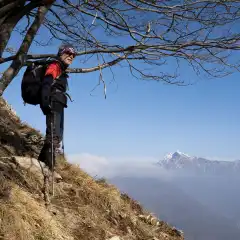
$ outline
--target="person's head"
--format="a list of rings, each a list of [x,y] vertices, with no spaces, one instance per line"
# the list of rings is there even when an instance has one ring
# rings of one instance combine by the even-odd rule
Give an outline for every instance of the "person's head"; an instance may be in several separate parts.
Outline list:
[[[60,47],[58,52],[58,56],[63,63],[67,66],[69,66],[71,64],[77,53],[74,48],[70,45],[64,45]]]

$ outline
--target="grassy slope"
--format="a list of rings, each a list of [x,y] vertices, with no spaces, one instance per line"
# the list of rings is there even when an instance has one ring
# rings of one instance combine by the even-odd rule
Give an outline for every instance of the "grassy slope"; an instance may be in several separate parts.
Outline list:
[[[0,239],[13,240],[31,240],[35,239],[42,240],[73,240],[77,239],[86,240],[101,240],[108,239],[114,236],[119,236],[124,240],[138,239],[143,240],[163,239],[168,240],[179,240],[184,238],[177,231],[162,221],[158,221],[158,226],[156,226],[157,219],[151,224],[146,218],[147,214],[138,203],[130,198],[126,194],[122,194],[113,186],[108,184],[103,181],[97,181],[81,170],[79,166],[70,164],[63,158],[58,159],[57,171],[63,178],[61,182],[55,183],[55,195],[52,199],[50,209],[45,207],[42,194],[42,181],[35,175],[18,167],[11,157],[13,155],[37,157],[43,138],[40,133],[21,121],[9,108],[6,102],[0,97],[0,207]]]

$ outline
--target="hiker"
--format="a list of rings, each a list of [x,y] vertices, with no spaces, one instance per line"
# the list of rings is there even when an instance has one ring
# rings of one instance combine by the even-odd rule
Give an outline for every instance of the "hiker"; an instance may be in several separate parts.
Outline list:
[[[71,64],[76,55],[76,51],[72,46],[68,45],[60,46],[57,56],[56,61],[50,63],[46,70],[43,80],[42,85],[40,101],[40,106],[43,113],[46,117],[46,135],[44,144],[37,160],[44,162],[48,166],[50,170],[54,170],[55,164],[56,150],[60,148],[60,144],[63,140],[64,122],[64,110],[67,106],[67,95],[66,93],[68,85],[68,81],[67,80],[68,76],[66,72],[67,67]]]

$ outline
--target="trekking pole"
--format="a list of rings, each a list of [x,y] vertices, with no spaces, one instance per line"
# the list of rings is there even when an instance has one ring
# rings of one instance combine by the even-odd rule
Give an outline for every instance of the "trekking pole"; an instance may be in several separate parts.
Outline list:
[[[52,156],[51,154],[52,169],[52,196],[54,196],[54,168],[53,164],[54,166],[53,162],[55,161],[53,161],[54,157],[54,152],[53,154],[54,149],[53,144],[53,114],[51,117],[51,150]]]

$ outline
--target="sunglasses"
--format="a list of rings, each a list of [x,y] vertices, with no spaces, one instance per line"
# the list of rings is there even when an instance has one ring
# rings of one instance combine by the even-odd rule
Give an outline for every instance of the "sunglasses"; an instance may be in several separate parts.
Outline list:
[[[62,54],[66,53],[64,54],[73,55],[71,56],[76,57],[76,52],[74,50],[70,49],[65,49],[62,53]]]
[[[74,53],[70,51],[66,51],[63,53],[70,55],[71,55],[75,58],[76,57],[76,53]]]

